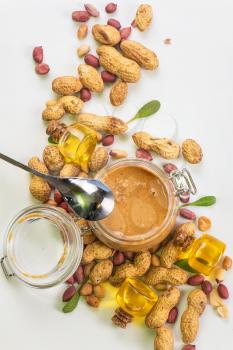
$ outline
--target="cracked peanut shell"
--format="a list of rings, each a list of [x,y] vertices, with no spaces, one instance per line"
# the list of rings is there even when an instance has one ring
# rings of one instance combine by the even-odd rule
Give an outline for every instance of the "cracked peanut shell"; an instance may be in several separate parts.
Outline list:
[[[115,28],[113,26],[107,25],[95,24],[92,28],[92,33],[96,41],[97,41],[102,44],[114,46],[120,42],[121,38],[120,32]]]
[[[145,31],[150,25],[152,21],[153,17],[153,12],[152,7],[148,4],[141,4],[138,8],[136,14],[135,23],[139,30],[141,31]]]
[[[159,64],[158,58],[154,52],[146,47],[140,43],[132,40],[123,40],[120,45],[120,47],[126,57],[131,59],[135,61],[143,68],[149,70],[153,70],[157,68],[158,68]]]
[[[192,164],[196,164],[200,162],[201,162],[202,158],[203,158],[203,154],[202,150],[200,146],[195,140],[191,139],[188,139],[184,141],[182,145],[182,154],[186,161]]]
[[[113,47],[105,45],[98,47],[96,51],[99,56],[99,59],[100,63],[104,68],[106,70],[111,73],[116,75],[117,76],[123,81],[130,83],[134,83],[138,81],[140,77],[140,68],[138,64],[134,61],[125,57]]]
[[[78,68],[78,71],[80,79],[83,85],[84,86],[90,90],[94,92],[102,92],[104,88],[104,83],[101,76],[97,70],[93,67],[89,65],[85,64],[80,64]]]
[[[172,140],[165,138],[158,138],[152,137],[149,133],[145,132],[137,132],[132,135],[132,136],[134,143],[138,146],[136,147],[141,148],[149,151],[153,151],[163,158],[168,159],[175,159],[179,157],[180,151],[180,147],[177,143]]]
[[[52,90],[59,95],[65,96],[66,95],[72,95],[80,91],[82,87],[82,85],[79,79],[73,76],[61,76],[63,77],[58,77],[52,81]]]

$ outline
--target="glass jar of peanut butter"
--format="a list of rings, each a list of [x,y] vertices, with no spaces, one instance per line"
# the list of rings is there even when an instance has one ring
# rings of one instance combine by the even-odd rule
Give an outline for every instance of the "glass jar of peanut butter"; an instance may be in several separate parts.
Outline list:
[[[176,194],[187,191],[188,188],[193,194],[196,190],[189,173],[185,169],[183,171],[176,171],[169,177],[155,164],[144,160],[133,158],[128,158],[111,164],[100,171],[96,177],[108,185],[114,193],[115,199],[115,206],[113,212],[105,219],[91,224],[98,238],[112,248],[127,251],[141,251],[149,249],[161,243],[171,232],[175,224],[178,208],[178,202]]]

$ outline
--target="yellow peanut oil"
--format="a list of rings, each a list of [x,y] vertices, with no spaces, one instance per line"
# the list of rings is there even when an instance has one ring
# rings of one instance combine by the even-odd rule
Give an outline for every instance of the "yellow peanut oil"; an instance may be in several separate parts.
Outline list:
[[[193,242],[187,251],[179,253],[179,259],[187,259],[189,266],[200,273],[208,276],[211,272],[214,269],[224,253],[226,246],[223,242],[212,236],[207,234],[204,234]]]
[[[116,297],[118,303],[121,308],[126,312],[132,316],[142,317],[146,315],[157,301],[158,297],[154,290],[149,287],[139,280],[131,278],[127,278],[121,286],[118,291]]]
[[[62,136],[59,142],[59,149],[61,153],[64,157],[66,163],[74,163],[80,166],[84,172],[88,172],[88,163],[91,156],[95,148],[97,141],[97,135],[95,131],[81,124],[77,123],[68,127],[64,134]]]

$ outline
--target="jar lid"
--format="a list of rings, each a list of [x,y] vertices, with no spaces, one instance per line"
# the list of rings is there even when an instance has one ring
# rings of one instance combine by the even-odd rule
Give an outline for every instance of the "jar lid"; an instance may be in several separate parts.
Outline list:
[[[15,216],[9,225],[6,234],[4,245],[4,256],[1,262],[4,271],[7,277],[14,276],[26,284],[33,287],[40,288],[46,288],[54,286],[68,279],[75,271],[80,263],[83,250],[83,242],[80,229],[69,215],[61,209],[45,205],[29,206],[24,209]]]

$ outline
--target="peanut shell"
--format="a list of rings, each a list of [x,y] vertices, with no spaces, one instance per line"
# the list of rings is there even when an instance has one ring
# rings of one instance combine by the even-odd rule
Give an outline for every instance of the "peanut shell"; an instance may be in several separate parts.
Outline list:
[[[171,329],[163,326],[157,329],[157,334],[154,343],[154,350],[173,350],[174,348],[174,338],[173,333]]]
[[[156,138],[152,137],[149,133],[145,132],[136,132],[136,133],[132,135],[133,140],[135,144],[136,144],[138,148],[150,151],[154,151],[155,152],[163,158],[168,159],[174,159],[179,157],[180,151],[180,147],[178,144],[171,140],[166,138]]]
[[[168,283],[175,286],[182,285],[186,283],[188,279],[189,275],[186,271],[179,268],[174,267],[169,269],[165,267],[151,267],[149,271],[147,273],[144,278],[144,282],[149,285],[156,285],[160,283]]]
[[[159,296],[158,300],[149,313],[146,317],[145,322],[148,328],[156,328],[160,327],[166,323],[170,310],[175,306],[176,306],[180,298],[181,293],[177,287],[172,287],[168,290],[164,292]]]
[[[107,149],[104,147],[97,147],[92,154],[92,155],[89,161],[89,167],[91,171],[96,172],[101,169],[107,164],[109,157],[109,155]]]
[[[182,153],[185,160],[192,164],[196,164],[200,162],[201,162],[203,155],[202,150],[200,146],[196,141],[191,139],[188,139],[184,141],[182,145]]]
[[[109,134],[113,135],[122,134],[126,132],[128,128],[127,124],[125,122],[118,118],[110,116],[98,116],[94,114],[86,113],[82,113],[77,116],[77,122],[85,125],[92,129],[96,130],[97,131],[102,131]]]
[[[139,64],[139,66],[145,69],[149,70],[153,70],[159,67],[159,63],[158,59],[155,53],[151,50],[145,47],[145,46],[138,42],[130,40],[123,40],[120,45],[120,47],[126,57],[135,61]]]
[[[188,308],[186,309],[182,315],[181,320],[180,329],[181,327],[182,338],[185,344],[190,343],[191,343],[195,341],[199,328],[199,318],[205,310],[207,303],[208,302],[207,297],[203,291],[199,289],[195,289],[189,293],[187,300],[188,304]]]
[[[102,260],[107,259],[112,256],[113,252],[113,250],[102,243],[98,241],[95,241],[94,243],[88,244],[84,250],[82,258],[82,263],[84,264],[88,264],[92,262],[94,260]]]
[[[111,89],[110,94],[110,100],[112,105],[114,106],[118,106],[122,104],[125,100],[127,96],[128,92],[128,84],[120,80],[118,80],[113,86]]]
[[[67,113],[74,114],[78,114],[82,108],[84,104],[82,100],[79,98],[75,96],[64,96],[59,99],[59,102]]]
[[[114,285],[116,286],[121,284],[127,277],[134,277],[141,276],[145,274],[149,268],[151,263],[151,256],[149,252],[147,252],[137,253],[134,259],[133,263],[125,263],[117,267],[114,275],[110,277],[110,282]]]
[[[123,81],[130,83],[134,83],[138,81],[140,77],[140,68],[138,64],[134,61],[130,59],[126,58],[119,52],[114,48],[109,46],[104,45],[99,47],[98,47],[96,51],[99,56],[100,63],[104,68],[106,70],[111,73],[116,75],[117,76]]]
[[[166,268],[171,268],[173,264],[177,261],[179,256],[179,252],[178,248],[174,245],[173,241],[169,241],[162,249],[161,256],[160,255],[161,266],[168,267]]]
[[[56,104],[47,106],[45,110],[42,112],[42,116],[43,120],[48,121],[54,120],[58,120],[62,118],[65,114],[65,110],[64,110],[63,106],[58,103]]]
[[[78,68],[78,72],[80,77],[80,80],[83,85],[84,86],[90,90],[94,92],[102,92],[104,88],[104,84],[101,76],[95,68],[89,65],[85,64],[80,64]]]
[[[79,175],[80,171],[80,169],[78,165],[71,163],[69,163],[64,165],[60,172],[60,177],[77,177]]]
[[[141,31],[145,31],[150,25],[152,21],[153,15],[153,11],[151,6],[147,4],[143,4],[139,6],[136,13],[135,24],[138,28]]]
[[[50,172],[55,173],[59,173],[63,167],[64,165],[64,159],[60,152],[59,151],[58,147],[53,145],[49,145],[45,147],[43,154],[43,160]]]
[[[38,171],[44,174],[48,174],[48,170],[45,164],[41,161],[40,160],[38,157],[32,157],[28,162],[28,166],[33,169]]]
[[[97,263],[93,268],[90,273],[89,276],[91,283],[94,283],[92,284],[97,285],[103,282],[108,280],[112,273],[113,265],[112,261],[108,259]]]
[[[120,42],[121,38],[120,32],[117,29],[110,25],[106,25],[96,24],[92,27],[92,33],[96,41],[97,41],[102,44],[114,46]]]
[[[44,202],[48,201],[51,193],[51,189],[49,185],[45,180],[41,178],[36,176],[32,176],[32,177],[29,189],[33,197],[38,200],[42,202]]]
[[[80,91],[82,87],[82,85],[79,79],[73,76],[61,76],[63,77],[59,77],[53,80],[52,85],[52,90],[59,95],[63,95],[61,96],[68,95],[72,95]]]

